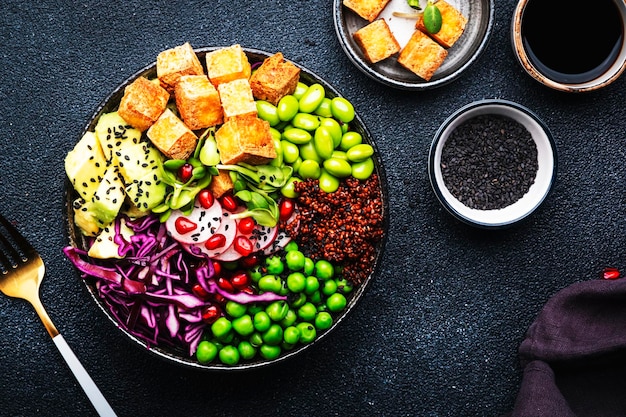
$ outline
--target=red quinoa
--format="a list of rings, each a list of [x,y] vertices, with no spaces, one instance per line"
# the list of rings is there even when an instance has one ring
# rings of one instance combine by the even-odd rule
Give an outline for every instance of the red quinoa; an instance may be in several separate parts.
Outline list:
[[[300,194],[296,201],[298,209],[297,220],[286,227],[289,234],[299,242],[302,251],[313,259],[325,259],[343,267],[343,277],[355,284],[361,284],[371,273],[375,260],[378,244],[384,236],[383,221],[383,203],[378,176],[374,174],[364,182],[351,177],[345,179],[335,193],[327,193],[319,188],[319,180],[308,180],[295,183],[295,191]]]

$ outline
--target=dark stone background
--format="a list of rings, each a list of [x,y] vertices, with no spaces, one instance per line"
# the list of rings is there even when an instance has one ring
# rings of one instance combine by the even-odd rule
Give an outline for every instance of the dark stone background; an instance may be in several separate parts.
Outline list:
[[[515,61],[508,36],[515,0],[497,0],[493,35],[483,55],[458,81],[429,92],[394,91],[369,79],[350,63],[336,38],[330,1],[116,1],[6,1],[0,3],[0,211],[20,228],[42,254],[48,270],[40,293],[52,319],[120,416],[279,415],[497,416],[512,409],[521,378],[516,351],[529,325],[550,295],[573,282],[597,278],[605,266],[624,267],[622,218],[624,206],[625,77],[600,92],[571,96],[544,88],[527,76]],[[340,328],[304,355],[268,369],[225,375],[182,369],[143,352],[123,337],[97,309],[61,249],[67,242],[63,213],[64,159],[101,100],[136,70],[154,61],[158,52],[188,41],[195,47],[233,45],[283,52],[285,56],[328,80],[353,103],[377,142],[388,175],[391,216],[389,238],[381,275],[374,280],[364,298]],[[523,104],[538,114],[552,130],[559,150],[559,173],[552,195],[530,219],[510,230],[489,232],[473,229],[452,219],[436,201],[427,177],[427,155],[434,132],[450,113],[467,103],[484,98],[503,98]],[[85,416],[95,413],[29,305],[0,295],[0,416],[36,415]]]

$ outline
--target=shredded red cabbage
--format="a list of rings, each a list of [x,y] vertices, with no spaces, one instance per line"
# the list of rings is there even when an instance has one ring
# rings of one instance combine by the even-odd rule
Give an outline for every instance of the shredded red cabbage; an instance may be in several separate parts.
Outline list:
[[[204,332],[210,325],[202,321],[202,310],[214,302],[211,297],[200,298],[191,289],[198,283],[209,294],[219,294],[225,298],[243,304],[255,302],[270,302],[287,298],[270,292],[257,295],[243,293],[229,293],[219,288],[214,279],[215,272],[211,259],[185,251],[181,245],[167,234],[165,227],[153,214],[134,220],[123,217],[116,218],[114,242],[118,245],[118,253],[123,259],[96,260],[89,258],[86,251],[71,246],[64,248],[64,253],[85,278],[95,278],[98,294],[112,315],[126,331],[150,345],[165,346],[184,349],[190,356],[194,354]],[[127,240],[120,232],[122,219],[134,233]]]

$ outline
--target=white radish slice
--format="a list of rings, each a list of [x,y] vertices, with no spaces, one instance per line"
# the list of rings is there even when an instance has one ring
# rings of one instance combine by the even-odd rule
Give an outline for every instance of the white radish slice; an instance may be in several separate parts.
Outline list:
[[[193,253],[204,253],[210,258],[214,258],[226,251],[232,244],[237,234],[237,222],[232,218],[231,212],[223,211],[220,226],[215,232],[215,234],[222,234],[225,238],[225,244],[219,248],[213,249],[207,249],[205,245],[206,241],[186,245],[188,250]]]
[[[264,249],[264,254],[268,256],[273,254],[284,248],[292,239],[286,232],[282,227],[277,233],[274,239],[269,246]],[[294,212],[290,218],[289,218],[286,223],[289,224],[296,220],[296,213]],[[299,222],[296,226],[296,231],[299,226]]]
[[[254,246],[254,252],[261,251],[265,250],[267,247],[271,246],[276,238],[278,231],[278,226],[271,227],[263,226],[257,224],[255,228],[250,235],[250,239]]]
[[[167,230],[171,237],[181,243],[188,244],[192,244],[206,241],[220,227],[222,216],[222,209],[220,204],[216,198],[213,205],[207,209],[203,208],[196,200],[192,211],[188,216],[179,210],[173,210],[165,224]],[[195,225],[195,229],[187,231],[178,231],[177,225],[177,221],[180,226],[181,222]]]

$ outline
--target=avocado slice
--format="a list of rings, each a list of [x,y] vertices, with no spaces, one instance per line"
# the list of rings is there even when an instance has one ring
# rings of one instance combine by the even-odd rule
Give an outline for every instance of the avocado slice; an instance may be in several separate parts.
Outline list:
[[[98,188],[107,169],[107,163],[96,135],[92,132],[86,132],[79,142],[75,146],[66,156],[64,163],[66,173],[74,188],[85,201],[90,201]]]
[[[100,184],[93,197],[93,202],[90,207],[95,217],[103,224],[108,224],[112,222],[118,214],[125,198],[124,185],[119,177],[117,168],[112,166],[107,169]]]

